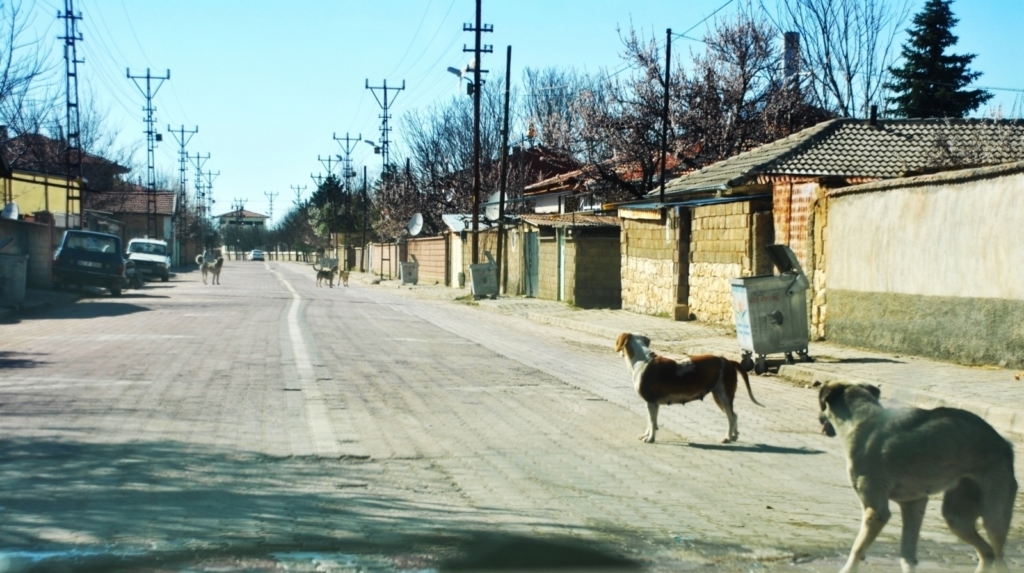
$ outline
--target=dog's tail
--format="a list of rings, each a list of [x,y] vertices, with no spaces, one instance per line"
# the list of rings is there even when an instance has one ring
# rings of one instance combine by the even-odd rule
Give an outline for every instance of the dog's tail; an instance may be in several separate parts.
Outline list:
[[[751,387],[749,383],[749,378],[747,372],[742,367],[739,363],[734,362],[730,361],[730,363],[734,369],[743,379],[745,383],[748,395],[753,403],[760,406],[764,407],[764,405],[758,402],[754,397],[752,393]]]
[[[202,254],[198,254],[195,260],[197,265],[202,265],[204,261],[203,259],[203,255]]]

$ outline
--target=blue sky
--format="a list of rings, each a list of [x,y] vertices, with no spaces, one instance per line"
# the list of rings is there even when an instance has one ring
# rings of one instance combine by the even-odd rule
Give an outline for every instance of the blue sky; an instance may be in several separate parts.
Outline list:
[[[309,174],[325,171],[316,157],[341,153],[331,134],[361,134],[365,140],[379,138],[379,106],[364,84],[407,84],[392,106],[395,125],[405,111],[430,105],[457,94],[457,79],[444,70],[467,63],[462,45],[472,45],[473,35],[461,29],[474,18],[474,0],[248,0],[75,0],[75,7],[83,14],[81,53],[87,61],[80,67],[81,87],[95,96],[124,143],[143,141],[142,96],[124,72],[164,74],[169,68],[171,76],[155,97],[159,129],[199,126],[188,153],[211,153],[207,168],[222,173],[214,183],[215,213],[229,211],[234,200],[245,199],[247,209],[265,213],[270,209],[264,191],[278,192],[274,207],[275,220],[294,198],[291,185],[314,187]],[[662,40],[666,27],[683,32],[722,5],[726,0],[681,0],[605,1],[583,0],[484,0],[483,20],[495,28],[483,41],[494,46],[494,55],[485,56],[483,67],[503,76],[505,46],[513,45],[512,70],[514,84],[525,67],[571,66],[592,72],[620,67],[617,28],[631,25]],[[1020,0],[961,0],[952,6],[959,19],[957,53],[978,53],[972,68],[984,73],[978,85],[1022,89],[1019,22],[1024,10]],[[35,26],[54,39],[63,29],[52,17],[64,0],[23,0],[36,14]],[[169,134],[155,152],[158,169],[177,172],[178,148]],[[357,170],[364,163],[378,170],[380,159],[364,144],[353,156]],[[1009,112],[1022,93],[997,90],[994,102]],[[686,58],[694,43],[676,39],[672,59]],[[144,148],[136,158],[145,162]],[[691,33],[699,38],[704,26]]]

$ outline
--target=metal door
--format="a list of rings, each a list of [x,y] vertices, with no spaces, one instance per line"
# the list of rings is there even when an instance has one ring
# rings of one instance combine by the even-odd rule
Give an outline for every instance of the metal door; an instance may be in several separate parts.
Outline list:
[[[536,298],[539,293],[539,236],[538,232],[524,232],[524,261],[525,265],[524,282],[524,291],[526,296]]]

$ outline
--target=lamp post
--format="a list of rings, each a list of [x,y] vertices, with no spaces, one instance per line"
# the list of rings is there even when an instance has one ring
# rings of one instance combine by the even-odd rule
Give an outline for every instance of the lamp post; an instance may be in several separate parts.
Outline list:
[[[479,220],[480,172],[480,95],[483,82],[479,75],[489,71],[479,69],[479,62],[475,57],[467,67],[461,70],[449,66],[446,71],[468,81],[467,94],[473,96],[474,111],[473,126],[474,158],[473,171],[474,175],[473,186],[472,231],[472,249],[471,262],[475,264],[479,263],[479,244],[478,240]],[[479,28],[479,4],[478,2],[477,21],[477,28]],[[473,74],[473,81],[466,77],[469,73]]]

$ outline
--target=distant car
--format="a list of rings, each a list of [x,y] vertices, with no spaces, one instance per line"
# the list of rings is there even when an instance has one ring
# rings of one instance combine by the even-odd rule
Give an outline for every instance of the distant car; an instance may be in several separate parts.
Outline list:
[[[167,282],[169,278],[170,259],[166,241],[144,238],[136,238],[129,241],[127,251],[128,259],[134,261],[139,272],[146,278],[159,278],[163,282]]]
[[[54,288],[58,289],[74,285],[106,287],[113,296],[121,296],[126,265],[119,237],[111,234],[73,230],[67,230],[64,234],[54,257],[52,276]]]
[[[249,254],[248,261],[264,261],[264,254],[262,250],[252,250]]]

